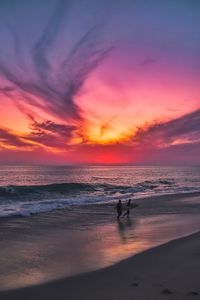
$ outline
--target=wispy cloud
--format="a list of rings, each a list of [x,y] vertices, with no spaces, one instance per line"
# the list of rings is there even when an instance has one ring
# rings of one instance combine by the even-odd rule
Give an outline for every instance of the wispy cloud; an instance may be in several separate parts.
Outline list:
[[[35,44],[29,54],[31,64],[27,65],[22,58],[24,51],[20,44],[20,40],[17,32],[13,31],[15,58],[15,63],[14,65],[7,61],[0,60],[0,72],[9,83],[1,88],[1,92],[18,102],[18,106],[24,112],[31,107],[36,108],[62,120],[81,120],[81,110],[75,102],[76,95],[79,93],[86,80],[91,73],[105,58],[112,49],[110,46],[102,46],[99,41],[100,29],[98,26],[94,26],[82,35],[71,48],[61,62],[56,65],[51,60],[49,55],[54,48],[59,33],[60,27],[69,8],[68,1],[61,0],[48,22],[48,24]]]
[[[144,66],[152,65],[158,62],[158,58],[149,56],[150,57],[146,57],[145,59],[141,61],[140,66],[146,67]]]
[[[15,147],[19,149],[20,148],[24,148],[29,147],[31,146],[29,142],[25,140],[21,137],[16,134],[18,133],[15,133],[10,130],[6,128],[0,128],[0,149],[3,148]]]
[[[30,126],[31,131],[26,137],[26,139],[36,142],[43,146],[52,147],[50,148],[55,148],[59,151],[60,150],[67,150],[69,142],[73,136],[74,131],[77,130],[77,127],[73,125],[58,124],[54,122],[50,121],[39,122],[35,121]]]
[[[139,128],[134,137],[133,138],[133,143],[140,145],[156,148],[157,147],[167,147],[171,145],[180,144],[191,143],[195,143],[200,141],[200,109],[185,115],[181,117],[167,122],[159,123],[154,123],[144,127],[145,128]]]
[[[41,122],[33,121],[30,125],[30,133],[22,134],[10,130],[6,128],[0,128],[0,148],[15,148],[18,150],[25,150],[23,149],[32,150],[38,148],[43,148],[47,150],[58,151],[68,151],[69,145],[74,133],[77,129],[77,127],[73,125],[59,124],[51,121],[47,121]]]

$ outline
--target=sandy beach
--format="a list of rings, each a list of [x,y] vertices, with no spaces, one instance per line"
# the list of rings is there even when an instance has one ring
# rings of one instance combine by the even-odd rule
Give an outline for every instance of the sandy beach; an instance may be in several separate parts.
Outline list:
[[[72,300],[85,299],[103,299],[107,300],[114,299],[136,299],[147,300],[164,299],[166,298],[180,300],[200,297],[200,287],[199,283],[200,271],[200,232],[191,236],[172,241],[166,244],[152,249],[121,262],[111,267],[82,275],[46,284],[18,290],[0,293],[0,299],[4,300],[47,299],[68,299]]]
[[[4,300],[47,299],[113,299],[162,299],[166,297],[173,299],[187,299],[195,296],[200,297],[199,283],[200,267],[200,255],[199,251],[200,241],[200,220],[199,216],[200,202],[199,192],[190,194],[170,195],[149,198],[141,200],[139,207],[131,213],[131,220],[124,218],[118,223],[115,215],[114,204],[73,207],[63,210],[36,215],[26,218],[13,218],[1,220],[1,237],[0,258],[1,271],[0,278],[0,299]]]

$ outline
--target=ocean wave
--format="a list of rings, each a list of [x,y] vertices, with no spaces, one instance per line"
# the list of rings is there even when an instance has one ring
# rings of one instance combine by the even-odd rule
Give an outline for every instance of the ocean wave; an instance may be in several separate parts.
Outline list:
[[[35,201],[19,201],[5,204],[5,203],[0,205],[0,217],[10,217],[15,216],[24,217],[28,217],[35,214],[43,213],[61,209],[71,206],[95,204],[102,203],[106,203],[115,201],[118,197],[111,197],[108,195],[97,195],[96,197],[92,196],[83,196],[70,198],[60,199],[54,199]]]
[[[62,195],[66,195],[71,194],[82,191],[90,192],[91,191],[95,191],[95,187],[91,185],[82,183],[59,183],[57,184],[42,185],[16,186],[18,185],[12,186],[1,186],[0,189],[0,199],[8,199],[12,200],[12,199],[16,200],[17,199],[21,200],[22,197],[24,199],[31,198],[32,200],[47,196],[51,195],[54,197],[59,197]]]
[[[161,185],[172,185],[173,181],[169,180],[162,180],[160,179],[156,181],[146,181],[140,182],[132,186],[121,185],[103,184],[98,184],[76,183],[59,183],[44,185],[30,185],[22,186],[18,185],[8,186],[0,186],[0,200],[17,200],[21,201],[24,199],[25,202],[27,200],[48,199],[49,197],[54,198],[58,198],[82,192],[109,192],[113,193],[117,192],[126,193],[135,193],[142,192],[146,190],[151,190],[155,189]]]
[[[137,182],[133,185],[125,185],[98,184],[78,183],[58,183],[45,185],[13,186],[0,186],[0,217],[19,216],[29,216],[36,213],[47,212],[58,209],[62,209],[70,205],[79,205],[103,203],[114,202],[119,199],[126,200],[132,197],[136,199],[154,195],[165,194],[185,193],[197,191],[197,187],[181,187],[172,179],[161,179]]]

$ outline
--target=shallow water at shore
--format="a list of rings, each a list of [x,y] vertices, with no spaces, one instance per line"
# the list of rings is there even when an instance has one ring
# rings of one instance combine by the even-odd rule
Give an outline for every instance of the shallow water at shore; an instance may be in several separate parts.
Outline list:
[[[169,196],[159,199],[153,199],[145,200],[142,205],[133,211],[130,219],[123,218],[119,223],[115,218],[115,212],[112,205],[105,207],[102,205],[96,205],[77,209],[70,209],[58,211],[51,213],[38,215],[28,218],[12,218],[2,221],[0,235],[1,240],[0,255],[1,272],[0,275],[0,288],[1,290],[37,284],[105,267],[115,263],[130,256],[173,239],[193,233],[200,230],[200,205],[199,196],[179,197],[178,202],[181,210],[170,205],[176,203]],[[148,206],[153,207],[158,207],[157,214],[155,209],[149,210]],[[162,213],[159,204],[164,207]],[[174,215],[170,212],[174,210]]]
[[[84,205],[102,203],[115,203],[118,199],[125,200],[130,198],[137,199],[141,199],[145,197],[162,195],[167,194],[175,194],[196,192],[200,191],[200,167],[154,166],[84,166],[80,167],[60,166],[0,166],[0,217],[21,216],[30,216],[33,214],[41,213],[65,208],[72,205]]]

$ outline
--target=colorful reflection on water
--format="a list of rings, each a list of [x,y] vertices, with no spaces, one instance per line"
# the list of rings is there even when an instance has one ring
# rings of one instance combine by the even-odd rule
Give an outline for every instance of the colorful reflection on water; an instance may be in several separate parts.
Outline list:
[[[71,230],[62,228],[54,230],[48,230],[45,232],[32,232],[22,233],[13,239],[8,237],[1,241],[0,256],[1,263],[0,286],[2,290],[24,286],[32,285],[73,275],[102,268],[113,264],[130,256],[178,237],[200,230],[200,224],[199,215],[160,215],[156,216],[128,219],[124,218],[119,222],[92,226],[88,229],[78,228]]]

